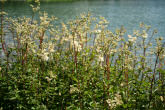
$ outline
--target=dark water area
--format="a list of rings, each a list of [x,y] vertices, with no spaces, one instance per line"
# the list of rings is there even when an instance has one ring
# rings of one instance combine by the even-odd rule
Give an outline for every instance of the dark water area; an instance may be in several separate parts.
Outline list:
[[[59,25],[62,22],[66,22],[73,19],[77,16],[78,16],[82,13],[86,13],[90,12],[93,16],[97,17],[102,16],[106,18],[110,23],[109,28],[113,31],[123,25],[127,30],[127,34],[132,34],[133,29],[138,29],[139,23],[143,22],[148,25],[151,25],[153,28],[158,30],[158,32],[157,36],[161,36],[165,38],[165,0],[79,0],[81,1],[67,2],[41,2],[41,11],[46,11],[49,15],[53,15],[57,17],[58,19],[59,20],[55,22],[55,25]],[[29,3],[25,2],[17,1],[15,2],[9,2],[5,3],[5,11],[7,11],[9,16],[12,17],[16,17],[25,16],[30,17],[32,14],[31,7],[30,9]]]

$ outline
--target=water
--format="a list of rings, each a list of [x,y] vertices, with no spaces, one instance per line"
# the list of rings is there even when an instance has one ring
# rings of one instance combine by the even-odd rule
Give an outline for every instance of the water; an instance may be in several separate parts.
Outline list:
[[[110,24],[109,28],[113,31],[117,28],[119,28],[122,24],[128,30],[127,32],[128,34],[132,34],[133,29],[138,29],[139,23],[143,22],[148,25],[151,25],[154,29],[158,29],[158,33],[157,36],[161,36],[165,38],[165,0],[79,0],[81,1],[71,2],[62,2],[58,3],[54,2],[42,2],[41,5],[41,11],[46,11],[49,15],[53,15],[60,19],[54,23],[58,25],[62,22],[66,22],[85,12],[85,13],[90,12],[95,16],[97,17],[102,16],[106,18],[110,23]],[[17,1],[18,2],[10,2],[5,4],[5,9],[11,17],[26,16],[30,17],[32,13],[30,8],[29,3]]]

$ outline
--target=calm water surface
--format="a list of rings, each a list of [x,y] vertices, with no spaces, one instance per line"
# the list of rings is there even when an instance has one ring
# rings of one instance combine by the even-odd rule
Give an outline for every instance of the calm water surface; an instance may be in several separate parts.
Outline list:
[[[81,13],[85,13],[90,12],[96,17],[100,16],[104,16],[110,23],[110,24],[109,28],[113,30],[114,32],[115,28],[119,28],[122,24],[128,30],[127,33],[132,35],[132,31],[138,27],[140,22],[144,22],[146,24],[150,25],[154,28],[158,29],[158,33],[159,32],[157,36],[163,36],[165,39],[165,0],[81,0],[83,1],[69,2],[62,2],[58,3],[52,2],[45,2],[41,3],[41,9],[42,11],[46,11],[48,14],[53,15],[59,18],[59,20],[54,24],[58,25],[62,22],[66,22],[72,19],[73,19]],[[11,2],[5,4],[5,9],[9,14],[9,16],[14,17],[22,16],[26,16],[30,17],[32,13],[28,3],[24,2]]]

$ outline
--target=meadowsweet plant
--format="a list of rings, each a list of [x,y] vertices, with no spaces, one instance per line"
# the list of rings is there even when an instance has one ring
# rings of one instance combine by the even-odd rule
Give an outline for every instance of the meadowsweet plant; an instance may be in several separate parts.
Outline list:
[[[50,17],[46,12],[40,12],[40,4],[39,0],[35,0],[32,6],[31,4],[33,14],[31,18],[24,17],[12,18],[8,17],[6,12],[4,12],[3,7],[4,1],[1,1],[0,24],[0,49],[1,53],[0,62],[0,109],[4,110],[15,109],[23,109],[27,110],[31,109],[40,110],[47,110],[51,109],[58,110],[63,110],[67,109],[72,110],[130,110],[135,109],[139,110],[143,109],[158,110],[165,110],[165,45],[163,37],[157,37],[157,30],[152,30],[151,26],[140,23],[139,30],[133,30],[132,34],[126,34],[126,30],[123,26],[113,32],[108,28],[109,22],[103,17],[95,18],[90,13],[86,14],[82,14],[74,20],[70,21],[67,23],[61,23],[61,26],[57,27],[51,24],[57,20],[54,16]],[[40,19],[34,19],[38,17]],[[9,42],[8,39],[12,39]]]

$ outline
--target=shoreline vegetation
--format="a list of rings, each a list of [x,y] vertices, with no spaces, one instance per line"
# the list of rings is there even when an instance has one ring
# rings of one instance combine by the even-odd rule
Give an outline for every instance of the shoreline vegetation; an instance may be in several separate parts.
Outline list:
[[[126,29],[122,26],[113,33],[108,27],[109,22],[103,17],[95,18],[89,13],[85,14],[81,14],[74,20],[68,22],[67,24],[61,23],[61,27],[55,27],[52,22],[59,20],[53,16],[49,17],[47,13],[40,11],[40,4],[39,0],[35,0],[31,7],[33,13],[31,17],[24,17],[12,18],[3,10],[5,1],[1,1],[0,22],[0,51],[2,56],[0,58],[0,110],[52,110],[128,110],[161,110],[165,109],[165,44],[162,37],[157,36],[157,29],[153,30],[151,26],[140,23],[140,30],[133,30],[133,35],[126,35]],[[152,39],[156,43],[152,46]],[[38,16],[39,20],[34,19]]]

